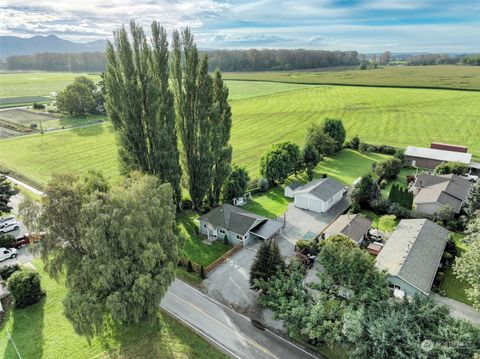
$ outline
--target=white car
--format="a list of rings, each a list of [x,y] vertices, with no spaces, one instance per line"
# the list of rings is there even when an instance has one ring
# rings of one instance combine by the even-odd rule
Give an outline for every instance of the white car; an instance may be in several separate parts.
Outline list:
[[[14,248],[6,249],[8,248],[0,248],[0,262],[9,259],[11,259],[16,257],[18,253],[16,249]]]
[[[21,227],[20,226],[19,222],[15,221],[10,221],[12,222],[6,222],[0,225],[0,234],[2,234],[17,230]]]
[[[462,177],[472,182],[477,182],[479,178],[479,176],[470,174],[466,174],[468,175],[462,176]]]
[[[0,226],[5,223],[8,222],[14,221],[16,220],[15,216],[11,215],[9,216],[5,216],[7,217],[0,218]]]

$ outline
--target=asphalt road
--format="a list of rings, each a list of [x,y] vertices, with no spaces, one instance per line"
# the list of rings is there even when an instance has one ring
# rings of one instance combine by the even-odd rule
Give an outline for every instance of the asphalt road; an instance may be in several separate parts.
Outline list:
[[[300,358],[310,359],[321,357],[312,355],[303,349],[267,330],[263,331],[253,326],[249,318],[235,312],[210,298],[196,289],[177,279],[171,286],[161,304],[162,308],[214,344],[231,357],[245,359]]]

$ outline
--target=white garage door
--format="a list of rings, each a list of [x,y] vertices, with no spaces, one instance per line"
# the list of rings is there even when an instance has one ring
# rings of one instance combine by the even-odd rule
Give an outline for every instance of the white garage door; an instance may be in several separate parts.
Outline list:
[[[308,198],[304,197],[300,195],[296,195],[294,201],[296,207],[304,209],[308,209],[309,202]]]
[[[309,209],[314,212],[321,213],[323,212],[322,202],[320,200],[310,199],[309,204],[310,208]]]

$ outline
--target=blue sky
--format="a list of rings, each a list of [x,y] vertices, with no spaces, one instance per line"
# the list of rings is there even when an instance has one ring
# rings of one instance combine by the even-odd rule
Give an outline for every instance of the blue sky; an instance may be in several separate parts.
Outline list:
[[[79,1],[65,0],[13,0],[3,0],[0,5],[0,34],[22,36],[55,34],[63,38],[81,42],[104,38],[110,38],[113,30],[133,18],[146,26],[154,19],[160,21],[168,30],[190,25],[201,48],[299,48],[353,50],[364,52],[377,52],[388,50],[395,52],[423,51],[438,52],[480,52],[480,0],[448,0],[320,0],[294,1],[272,0],[187,0],[183,1],[167,0],[83,0]]]

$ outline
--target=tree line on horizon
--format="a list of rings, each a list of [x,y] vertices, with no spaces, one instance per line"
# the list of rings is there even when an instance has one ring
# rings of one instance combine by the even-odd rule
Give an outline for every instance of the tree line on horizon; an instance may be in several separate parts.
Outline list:
[[[359,54],[355,51],[337,51],[294,49],[250,49],[248,50],[221,50],[199,51],[200,56],[207,54],[209,58],[209,71],[213,71],[218,68],[223,71],[262,71],[285,70],[295,70],[359,65]],[[107,62],[106,53],[100,52],[66,53],[46,53],[27,55],[16,55],[6,58],[4,66],[8,70],[75,71],[87,71],[104,72]]]

